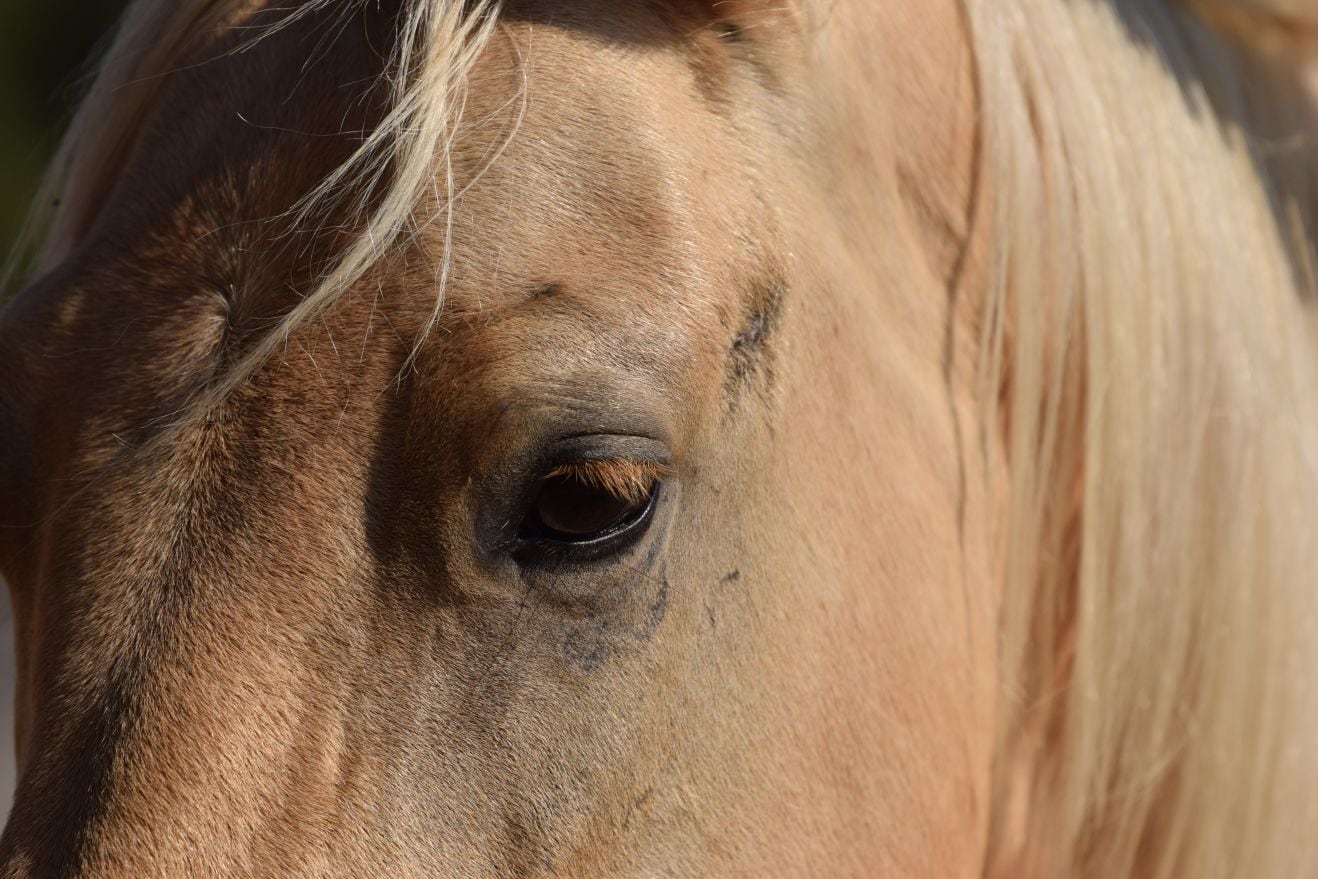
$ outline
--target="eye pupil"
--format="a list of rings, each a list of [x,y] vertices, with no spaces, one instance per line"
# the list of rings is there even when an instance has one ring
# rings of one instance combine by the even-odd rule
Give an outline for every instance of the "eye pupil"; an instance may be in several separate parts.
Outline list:
[[[621,527],[644,513],[649,501],[648,497],[637,501],[619,497],[606,489],[588,484],[573,475],[552,476],[544,481],[531,513],[529,524],[539,535],[566,542],[585,542]]]

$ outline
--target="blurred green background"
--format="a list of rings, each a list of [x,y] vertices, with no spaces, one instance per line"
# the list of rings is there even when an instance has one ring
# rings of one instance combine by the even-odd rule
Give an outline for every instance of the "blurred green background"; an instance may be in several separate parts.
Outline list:
[[[80,92],[89,60],[125,5],[125,0],[0,0],[0,262],[10,253],[42,171],[56,145]]]

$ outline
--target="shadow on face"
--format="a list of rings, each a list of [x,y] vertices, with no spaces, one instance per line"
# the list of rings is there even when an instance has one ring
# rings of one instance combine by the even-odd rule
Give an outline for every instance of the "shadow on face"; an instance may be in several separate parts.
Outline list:
[[[20,620],[20,789],[1,850],[13,875],[801,875],[826,863],[836,872],[965,862],[977,852],[986,746],[963,741],[985,719],[970,661],[992,647],[964,637],[964,566],[945,551],[965,538],[954,511],[961,474],[943,371],[943,289],[899,258],[911,239],[896,235],[861,258],[842,252],[832,202],[823,171],[811,167],[809,90],[787,87],[801,33],[769,13],[746,22],[701,4],[545,4],[515,3],[472,71],[452,163],[451,213],[422,203],[416,231],[207,418],[179,419],[180,406],[227,367],[296,300],[353,232],[351,209],[313,229],[289,229],[286,208],[352,153],[351,131],[378,123],[380,58],[393,18],[374,9],[338,31],[316,14],[252,47],[176,74],[162,90],[122,179],[78,249],[6,316],[4,355],[22,365],[24,394],[10,402],[10,448],[33,464],[16,478],[2,558]],[[334,46],[311,65],[308,46]]]

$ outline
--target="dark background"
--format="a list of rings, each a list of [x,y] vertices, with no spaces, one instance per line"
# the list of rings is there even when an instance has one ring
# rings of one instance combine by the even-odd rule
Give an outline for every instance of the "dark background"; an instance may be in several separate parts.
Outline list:
[[[44,167],[55,148],[91,69],[90,61],[126,3],[122,0],[0,0],[0,264],[8,260]],[[12,736],[13,650],[8,595],[0,603],[0,817],[8,814],[14,777]],[[9,291],[0,290],[0,301]]]
[[[44,167],[55,147],[91,68],[89,60],[99,48],[125,4],[124,0],[0,0],[0,258],[8,257]]]

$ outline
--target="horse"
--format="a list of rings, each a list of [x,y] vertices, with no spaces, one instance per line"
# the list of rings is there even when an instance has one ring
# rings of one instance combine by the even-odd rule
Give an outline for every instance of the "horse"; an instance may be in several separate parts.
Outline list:
[[[1309,0],[298,0],[136,0],[108,45],[38,198],[0,327],[0,559],[16,622],[18,789],[0,844],[2,877],[1084,877],[1292,877],[1310,874],[1318,755],[1313,747],[1318,495],[1318,393],[1312,313],[1318,170],[1318,16]]]

